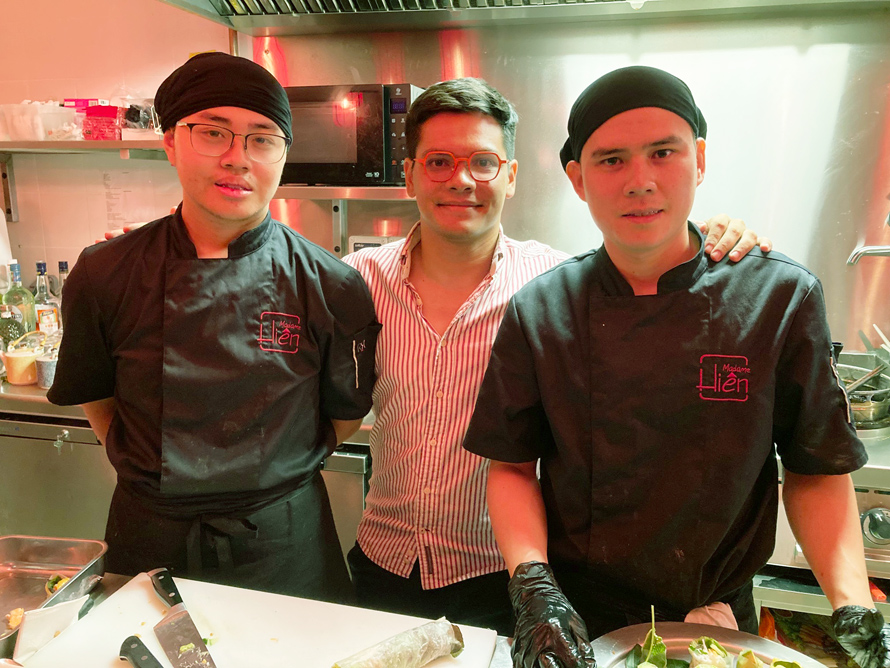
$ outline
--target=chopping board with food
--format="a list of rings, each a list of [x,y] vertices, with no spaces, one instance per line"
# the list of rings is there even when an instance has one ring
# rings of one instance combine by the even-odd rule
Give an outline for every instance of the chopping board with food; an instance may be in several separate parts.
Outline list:
[[[422,625],[429,620],[176,578],[178,590],[217,668],[242,668],[246,666],[318,668],[331,668],[337,663],[401,633]],[[136,635],[164,668],[172,666],[152,629],[169,610],[156,593],[149,576],[143,573],[136,577],[52,641],[26,662],[26,668],[122,668],[119,653],[122,642],[130,636]],[[445,656],[426,664],[431,668],[488,668],[494,651],[496,636],[495,631],[460,625],[465,649],[457,656]]]

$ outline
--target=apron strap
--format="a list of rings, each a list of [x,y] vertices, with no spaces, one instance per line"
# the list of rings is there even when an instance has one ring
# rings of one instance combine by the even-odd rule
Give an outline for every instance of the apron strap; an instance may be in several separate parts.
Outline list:
[[[187,570],[190,576],[200,577],[203,571],[202,548],[202,539],[204,535],[208,536],[208,541],[216,553],[220,571],[226,574],[232,574],[234,570],[230,537],[256,538],[258,534],[258,527],[246,519],[238,519],[226,517],[200,516],[193,521],[188,533],[186,541],[187,555]]]

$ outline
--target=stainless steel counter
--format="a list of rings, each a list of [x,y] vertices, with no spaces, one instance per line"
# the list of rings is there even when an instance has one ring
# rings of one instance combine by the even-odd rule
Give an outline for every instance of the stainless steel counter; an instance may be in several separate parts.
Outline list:
[[[45,391],[35,385],[15,386],[3,381],[0,385],[0,461],[5,462],[0,477],[0,534],[19,534],[102,539],[110,501],[116,480],[116,474],[91,428],[80,406],[56,406],[47,400]],[[354,544],[358,523],[362,514],[370,469],[368,442],[370,424],[366,424],[359,433],[325,460],[322,473],[326,483],[343,552],[347,552]],[[40,503],[33,503],[35,489],[41,489]]]
[[[10,384],[4,380],[0,384],[0,411],[4,412],[37,415],[85,419],[85,415],[80,406],[57,406],[49,402],[46,396],[46,390],[41,389],[35,385],[19,386]]]

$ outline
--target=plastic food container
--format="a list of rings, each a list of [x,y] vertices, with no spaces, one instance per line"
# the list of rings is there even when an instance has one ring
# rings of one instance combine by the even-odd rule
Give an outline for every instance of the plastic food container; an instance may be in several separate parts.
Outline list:
[[[2,107],[6,105],[0,105],[0,141],[9,141],[10,139],[5,118],[5,113],[2,108]]]
[[[81,139],[82,134],[76,123],[76,113],[74,109],[51,105],[43,105],[38,107],[38,113],[42,140],[56,140],[54,141]]]
[[[0,106],[5,119],[6,128],[10,141],[39,141],[43,139],[43,127],[40,118],[38,105],[28,104],[8,104]]]

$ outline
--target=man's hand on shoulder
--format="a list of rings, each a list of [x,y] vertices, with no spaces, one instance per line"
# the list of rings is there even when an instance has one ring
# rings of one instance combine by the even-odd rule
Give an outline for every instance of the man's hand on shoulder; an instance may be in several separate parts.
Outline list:
[[[731,218],[725,214],[720,214],[709,219],[705,223],[695,222],[706,236],[704,250],[715,261],[720,261],[729,251],[729,259],[734,262],[738,261],[756,246],[766,253],[772,250],[772,241],[767,237],[762,237],[746,227],[745,223],[740,219]]]
[[[108,240],[110,240],[123,235],[131,231],[139,228],[148,223],[142,222],[144,223],[138,223],[121,228],[108,231],[104,233],[104,239],[98,239],[93,243],[98,244]]]
[[[104,233],[104,239],[98,239],[94,241],[94,245],[116,238],[141,227],[149,223],[146,222],[142,222],[140,223],[135,223],[121,228],[108,231]],[[177,207],[172,207],[170,210],[170,215],[176,212]]]

